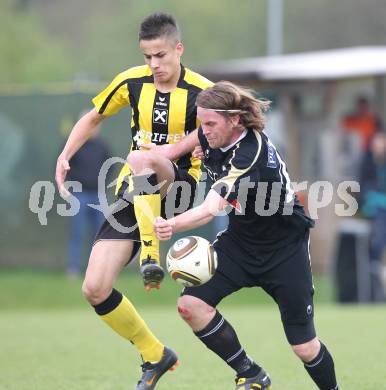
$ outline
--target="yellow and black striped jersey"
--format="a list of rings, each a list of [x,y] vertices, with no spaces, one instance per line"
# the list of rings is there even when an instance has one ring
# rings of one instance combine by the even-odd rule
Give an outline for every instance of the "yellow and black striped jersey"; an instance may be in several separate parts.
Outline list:
[[[214,84],[209,80],[181,65],[181,74],[176,88],[168,93],[162,93],[157,90],[154,84],[154,78],[150,68],[146,65],[131,68],[119,74],[110,85],[92,100],[98,113],[107,116],[115,114],[122,108],[129,105],[132,109],[131,130],[132,141],[131,150],[139,149],[138,144],[152,142],[156,144],[174,143],[180,141],[184,136],[198,127],[197,113],[195,103],[198,92]],[[184,169],[198,181],[200,174],[201,161],[190,154],[182,157],[175,162],[180,169]],[[117,185],[120,186],[123,179],[129,172],[127,164],[120,172]]]

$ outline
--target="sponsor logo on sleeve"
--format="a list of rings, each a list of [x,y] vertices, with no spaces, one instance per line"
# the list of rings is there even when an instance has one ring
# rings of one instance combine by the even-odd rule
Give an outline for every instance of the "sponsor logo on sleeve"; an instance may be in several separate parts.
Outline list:
[[[268,145],[268,156],[267,167],[272,168],[277,168],[278,163],[277,162],[277,158],[275,149],[270,145]]]

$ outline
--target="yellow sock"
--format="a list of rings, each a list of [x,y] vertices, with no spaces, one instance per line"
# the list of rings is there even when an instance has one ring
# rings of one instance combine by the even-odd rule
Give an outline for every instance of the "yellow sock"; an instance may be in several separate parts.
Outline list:
[[[141,244],[141,251],[140,260],[141,262],[149,256],[159,264],[160,263],[159,246],[159,241],[154,231],[153,224],[155,218],[161,214],[161,197],[159,193],[158,194],[140,195],[134,195],[134,209],[140,234]]]
[[[139,351],[144,361],[155,362],[159,361],[162,357],[164,346],[153,334],[147,326],[142,318],[128,299],[122,295],[122,301],[113,310],[106,314],[100,315],[101,319],[113,329],[117,333],[133,343]]]

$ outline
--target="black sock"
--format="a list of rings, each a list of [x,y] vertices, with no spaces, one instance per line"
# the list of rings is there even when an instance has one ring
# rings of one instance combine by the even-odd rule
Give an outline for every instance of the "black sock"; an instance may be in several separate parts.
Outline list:
[[[204,329],[195,333],[196,336],[211,350],[215,353],[231,367],[236,371],[237,375],[241,375],[247,377],[252,377],[256,375],[260,372],[261,368],[247,356],[244,350],[241,346],[235,331],[231,325],[226,321],[217,310],[215,316]]]
[[[316,358],[311,361],[303,364],[304,366],[310,376],[318,387],[319,389],[324,390],[338,390],[338,386],[336,380],[334,365],[334,362],[332,357],[327,349],[324,344],[321,343],[321,347],[319,352]]]
[[[98,315],[104,315],[109,313],[115,309],[120,303],[122,300],[122,294],[118,291],[112,288],[112,292],[106,300],[98,304],[93,306],[95,310]]]

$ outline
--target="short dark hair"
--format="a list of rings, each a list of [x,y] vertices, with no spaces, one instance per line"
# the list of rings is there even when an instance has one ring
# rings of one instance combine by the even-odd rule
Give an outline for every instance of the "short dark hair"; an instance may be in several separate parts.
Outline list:
[[[164,13],[155,13],[150,15],[144,19],[140,26],[139,33],[139,41],[144,40],[151,40],[156,39],[162,37],[167,37],[173,39],[177,42],[181,41],[181,36],[178,24],[177,24],[176,20],[172,15]]]

